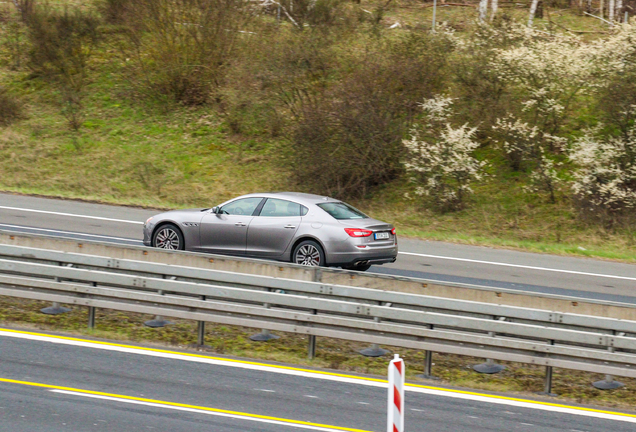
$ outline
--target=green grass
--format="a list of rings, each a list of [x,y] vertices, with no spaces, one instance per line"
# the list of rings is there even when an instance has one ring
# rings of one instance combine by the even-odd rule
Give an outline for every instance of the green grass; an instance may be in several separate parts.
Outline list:
[[[286,167],[279,165],[276,157],[282,138],[272,138],[266,133],[250,127],[241,134],[233,134],[217,106],[187,108],[171,103],[143,98],[128,80],[126,60],[119,53],[115,43],[105,43],[91,61],[89,83],[85,98],[85,122],[78,133],[72,132],[60,112],[59,97],[54,87],[45,81],[31,76],[25,67],[13,71],[6,45],[0,45],[0,83],[26,104],[27,118],[9,127],[0,129],[0,190],[11,192],[158,208],[211,206],[237,195],[260,190],[298,190]],[[411,186],[401,181],[385,185],[354,204],[375,217],[395,223],[401,235],[418,238],[519,249],[540,252],[629,261],[636,261],[636,236],[631,226],[607,229],[597,224],[581,222],[563,192],[555,206],[543,198],[523,192],[523,178],[499,173],[477,187],[466,209],[455,213],[441,214],[431,211],[425,202],[405,199],[407,193],[413,196]],[[432,8],[420,8],[420,3],[405,3],[400,7],[390,7],[386,13],[383,24],[399,21],[407,28],[423,28],[430,23]],[[604,27],[600,21],[581,16],[570,10],[550,11],[550,19],[568,28],[601,31]],[[437,20],[460,30],[473,24],[477,12],[472,8],[440,7]],[[505,12],[520,20],[528,13],[526,9],[504,8]],[[539,27],[549,25],[547,13],[535,23]],[[1,29],[0,40],[6,37],[6,29]]]

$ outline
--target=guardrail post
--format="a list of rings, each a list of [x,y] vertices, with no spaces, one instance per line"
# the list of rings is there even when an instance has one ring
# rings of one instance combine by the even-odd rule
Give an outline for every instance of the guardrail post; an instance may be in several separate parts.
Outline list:
[[[390,353],[390,351],[380,348],[378,344],[372,344],[370,347],[360,350],[359,353],[367,357],[379,357]],[[382,321],[378,316],[373,318],[376,323],[380,323]],[[389,307],[393,304],[387,303],[384,305]],[[381,306],[382,302],[377,303]]]
[[[71,311],[71,309],[64,307],[60,306],[59,302],[54,302],[53,301],[52,306],[44,308],[43,308],[39,311],[45,314],[54,315],[56,315],[66,313],[70,311]]]
[[[551,366],[546,366],[546,370],[544,384],[544,391],[539,394],[550,396],[557,396],[556,394],[552,393],[552,385],[553,371],[553,367]],[[554,345],[554,340],[550,340],[550,345]]]
[[[95,320],[96,308],[92,306],[89,306],[88,311],[88,328],[90,329],[94,329],[95,327]]]
[[[432,368],[433,362],[432,364],[433,351],[425,351],[424,368],[424,373],[416,376],[420,378],[426,379],[439,380],[438,377],[432,375]],[[435,327],[432,325],[426,325],[427,328],[432,329]]]
[[[192,345],[195,347],[199,348],[206,347],[205,342],[205,321],[197,321],[197,343]],[[205,301],[207,296],[203,295],[202,294],[201,299],[201,300]]]
[[[205,344],[205,322],[203,321],[198,321],[197,330],[197,345],[200,346],[204,346]]]
[[[56,315],[69,312],[72,310],[69,308],[63,307],[57,302],[53,302],[51,307],[41,308],[40,312],[51,315]],[[61,282],[61,278],[55,276],[55,282]],[[74,264],[68,264],[67,267],[72,267]],[[60,262],[58,265],[63,266],[64,264]]]
[[[495,363],[493,359],[486,359],[486,362],[478,365],[473,366],[473,370],[480,373],[489,374],[493,374],[498,373],[505,369],[505,366],[501,365]],[[489,337],[494,337],[496,336],[495,332],[488,332]],[[504,321],[507,319],[504,317],[500,317],[499,320]],[[493,316],[493,319],[497,320],[497,317]]]
[[[308,357],[309,359],[313,359],[315,358],[316,350],[316,336],[314,335],[309,335],[308,348]],[[316,315],[318,311],[314,309],[312,314]]]
[[[164,317],[157,315],[154,318],[154,319],[144,322],[144,325],[153,328],[160,328],[170,324],[173,324],[169,321],[162,318]],[[164,295],[164,294],[163,290],[159,290],[158,293],[160,295]],[[176,277],[171,277],[172,280],[176,279]]]
[[[614,380],[612,375],[606,375],[604,380],[597,381],[592,384],[595,388],[603,390],[610,390],[619,388],[624,386],[624,384],[618,381]]]
[[[255,341],[268,341],[274,339],[278,339],[280,336],[273,334],[267,329],[262,329],[261,332],[250,336],[250,340]],[[264,303],[264,307],[268,309],[272,306],[268,303]],[[271,289],[268,288],[267,291],[271,293]]]
[[[619,388],[625,385],[621,382],[613,380],[613,375],[606,375],[604,380],[597,381],[592,384],[595,388],[603,390],[610,390]],[[615,348],[612,346],[608,347],[608,351],[612,353],[615,352]],[[626,333],[619,333],[620,336],[624,336]],[[615,331],[613,331],[613,335],[617,335]]]

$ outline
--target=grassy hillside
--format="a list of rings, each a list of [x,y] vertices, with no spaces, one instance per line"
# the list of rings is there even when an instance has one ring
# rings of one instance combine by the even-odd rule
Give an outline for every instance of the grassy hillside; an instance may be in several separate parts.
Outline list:
[[[292,154],[298,134],[293,97],[287,90],[277,92],[277,86],[314,94],[341,81],[346,92],[345,74],[354,69],[360,81],[366,80],[365,52],[371,50],[374,59],[400,52],[399,40],[410,33],[425,34],[430,26],[432,10],[426,2],[379,3],[363,1],[360,5],[345,3],[338,11],[347,19],[319,38],[334,40],[325,50],[305,30],[294,33],[293,25],[286,21],[277,25],[274,12],[251,17],[227,65],[214,76],[193,71],[218,84],[203,103],[190,103],[145,85],[145,79],[160,79],[155,75],[144,75],[143,68],[156,67],[157,74],[167,73],[148,46],[135,52],[125,22],[106,22],[99,6],[81,3],[80,10],[92,12],[99,21],[100,41],[91,50],[77,108],[82,117],[76,130],[69,126],[68,110],[73,109],[58,78],[49,75],[33,61],[33,40],[11,4],[2,5],[0,36],[0,89],[21,107],[18,118],[0,127],[0,189],[11,192],[84,199],[102,202],[161,208],[210,206],[236,195],[261,190],[309,190],[306,182],[299,181],[297,161]],[[518,248],[542,252],[584,255],[632,261],[636,259],[636,234],[631,222],[610,225],[580,218],[565,188],[559,190],[554,204],[545,195],[526,192],[531,172],[507,170],[504,159],[484,140],[476,158],[489,161],[487,177],[472,186],[475,192],[461,211],[438,212],[424,199],[413,199],[413,185],[403,173],[387,175],[347,200],[375,217],[395,223],[402,235],[431,239]],[[537,19],[536,26],[547,31],[578,31],[591,41],[609,30],[602,22],[571,9],[546,7],[543,19]],[[292,42],[303,39],[316,53],[314,61],[325,66],[306,65],[312,79],[299,85],[294,70],[269,77],[276,59],[296,53]],[[436,19],[469,39],[475,29],[476,8],[441,6]],[[424,95],[457,89],[457,83],[446,82],[450,69],[424,89],[406,81]],[[508,20],[527,20],[527,9],[504,3],[500,14]],[[59,11],[77,1],[50,2],[50,8]],[[462,109],[477,111],[467,96],[456,93],[466,103]],[[348,93],[329,93],[329,105]],[[316,157],[315,162],[330,165],[329,154]],[[445,50],[427,39],[425,50]],[[576,116],[578,122],[588,114],[581,108]],[[397,113],[396,119],[417,114]],[[570,126],[568,131],[576,134],[576,126]]]

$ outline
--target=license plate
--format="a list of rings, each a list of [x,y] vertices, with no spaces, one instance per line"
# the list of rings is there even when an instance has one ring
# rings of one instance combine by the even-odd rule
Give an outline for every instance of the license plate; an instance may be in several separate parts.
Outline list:
[[[389,233],[387,232],[382,232],[378,233],[375,233],[374,236],[375,240],[388,239],[389,239]]]

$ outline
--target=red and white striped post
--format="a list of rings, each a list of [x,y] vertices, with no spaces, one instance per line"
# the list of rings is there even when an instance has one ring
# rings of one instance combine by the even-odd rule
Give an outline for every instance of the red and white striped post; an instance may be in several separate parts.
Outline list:
[[[388,394],[388,415],[387,432],[404,432],[404,393],[405,371],[405,363],[396,353],[394,359],[390,362],[388,372],[389,383]]]

